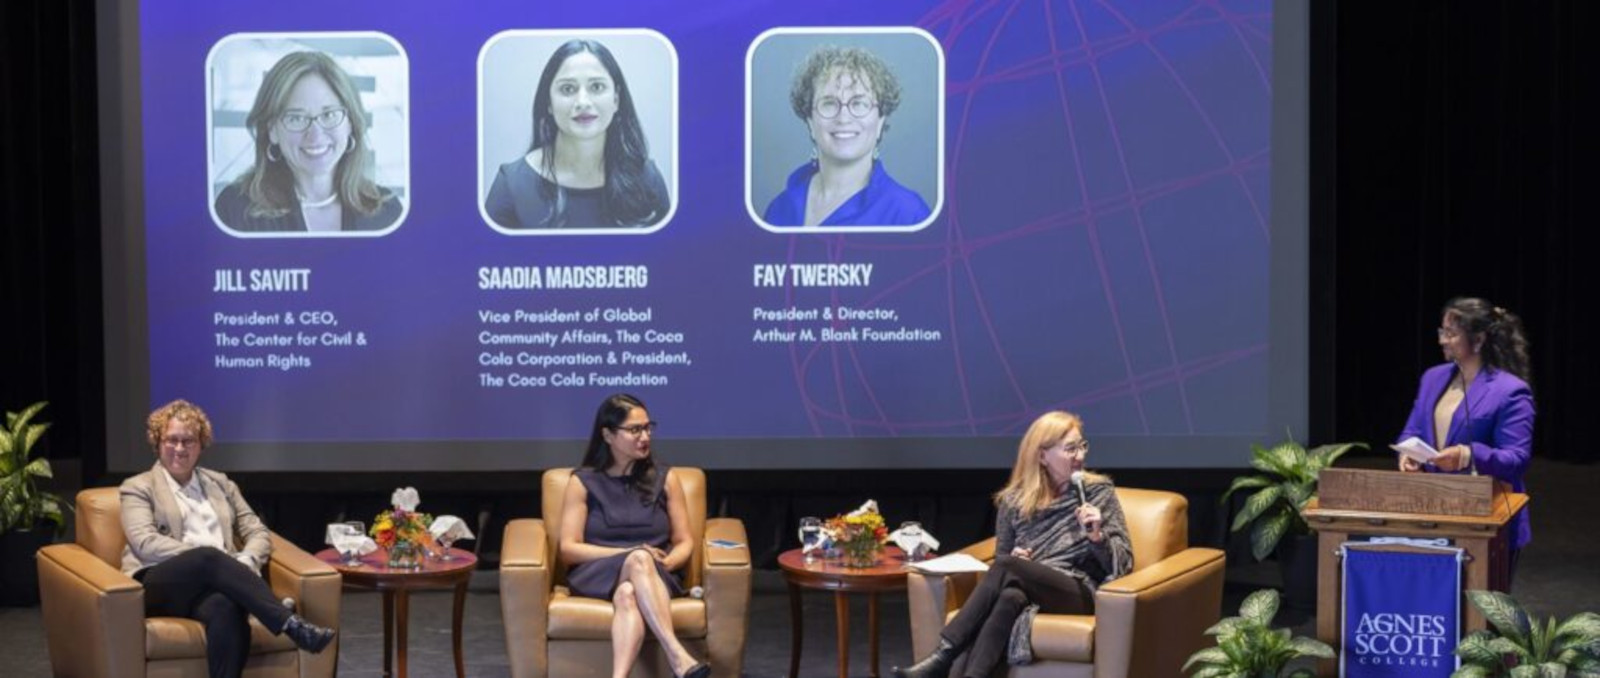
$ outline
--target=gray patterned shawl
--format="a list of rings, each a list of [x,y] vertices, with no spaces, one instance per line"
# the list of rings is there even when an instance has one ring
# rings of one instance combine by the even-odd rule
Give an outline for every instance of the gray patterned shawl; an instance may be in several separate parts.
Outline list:
[[[1133,555],[1123,513],[1111,482],[1088,480],[1084,486],[1090,503],[1102,512],[1102,532],[1106,537],[1098,544],[1091,542],[1075,516],[1081,502],[1078,491],[1070,485],[1050,504],[1023,521],[1017,507],[1006,501],[999,506],[996,529],[996,555],[1008,555],[1016,546],[1031,549],[1031,560],[1054,568],[1083,581],[1092,590],[1097,590],[1100,585],[1129,573],[1133,567]],[[1031,631],[1034,619],[1039,610],[1038,605],[1028,605],[1013,627],[1008,647],[1008,661],[1016,666],[1032,662]]]

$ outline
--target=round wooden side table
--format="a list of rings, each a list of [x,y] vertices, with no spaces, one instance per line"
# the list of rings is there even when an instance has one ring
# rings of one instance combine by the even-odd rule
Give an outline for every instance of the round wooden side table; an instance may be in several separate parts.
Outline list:
[[[465,678],[464,661],[461,641],[465,597],[470,576],[477,563],[477,557],[469,551],[451,549],[452,560],[425,559],[419,569],[392,569],[387,566],[387,550],[381,549],[360,558],[362,564],[355,566],[346,565],[335,549],[329,548],[317,553],[315,557],[335,567],[340,573],[346,586],[379,590],[383,595],[384,654],[382,675],[386,677],[405,678],[407,674],[409,592],[413,590],[454,588],[452,623],[452,644],[457,678]]]
[[[781,553],[778,561],[788,585],[790,595],[792,636],[789,678],[797,678],[803,639],[803,624],[801,598],[802,589],[834,591],[837,630],[838,670],[840,678],[847,678],[849,663],[849,603],[847,594],[860,593],[867,595],[870,650],[870,676],[879,677],[878,665],[879,645],[877,596],[879,592],[904,590],[906,586],[905,555],[898,547],[888,546],[874,568],[847,568],[841,561],[819,559],[807,562],[798,548]]]

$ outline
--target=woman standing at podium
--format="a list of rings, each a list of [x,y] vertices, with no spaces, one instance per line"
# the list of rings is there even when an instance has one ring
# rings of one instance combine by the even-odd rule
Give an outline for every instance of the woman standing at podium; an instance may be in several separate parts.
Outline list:
[[[1480,298],[1455,298],[1445,305],[1437,335],[1446,363],[1432,367],[1422,375],[1416,400],[1398,440],[1416,437],[1428,442],[1441,454],[1425,465],[1402,455],[1398,462],[1403,472],[1444,472],[1488,475],[1509,484],[1516,493],[1526,491],[1523,476],[1530,461],[1535,408],[1529,381],[1528,343],[1519,317]],[[1514,574],[1520,550],[1532,540],[1528,512],[1524,509],[1511,522],[1510,574]]]

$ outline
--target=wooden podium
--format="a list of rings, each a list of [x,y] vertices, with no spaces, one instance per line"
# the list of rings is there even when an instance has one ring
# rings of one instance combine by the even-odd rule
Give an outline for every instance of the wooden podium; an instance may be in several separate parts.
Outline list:
[[[1529,501],[1527,494],[1513,493],[1489,476],[1479,476],[1329,468],[1319,475],[1319,496],[1303,508],[1302,515],[1318,536],[1317,638],[1342,652],[1340,547],[1352,538],[1383,536],[1435,539],[1444,538],[1466,551],[1467,559],[1463,588],[1509,591],[1509,522]],[[1463,598],[1463,635],[1486,627],[1484,617]],[[1338,660],[1319,661],[1319,675],[1337,675]],[[1419,549],[1397,545],[1372,547],[1403,551]]]

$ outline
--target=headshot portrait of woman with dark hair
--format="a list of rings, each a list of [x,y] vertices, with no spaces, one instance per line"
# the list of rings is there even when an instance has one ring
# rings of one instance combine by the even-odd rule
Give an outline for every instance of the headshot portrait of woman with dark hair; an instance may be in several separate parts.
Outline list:
[[[396,224],[404,209],[395,191],[376,184],[369,135],[369,115],[350,76],[329,55],[316,51],[297,51],[280,58],[264,77],[245,122],[253,142],[253,165],[219,193],[214,202],[216,216],[227,228],[240,232],[301,232],[325,234],[382,231]]]
[[[607,46],[593,40],[575,39],[563,43],[546,62],[534,93],[531,121],[532,139],[526,153],[500,166],[485,201],[485,212],[494,223],[505,229],[641,228],[656,225],[671,211],[668,187],[652,159],[633,96],[621,67]]]
[[[790,174],[781,193],[768,204],[762,219],[771,226],[887,226],[914,225],[927,221],[932,211],[921,195],[895,181],[886,170],[881,155],[883,138],[890,128],[889,121],[902,101],[901,83],[885,61],[867,49],[827,45],[813,50],[796,70],[790,90],[790,109],[804,124],[811,141],[812,158]]]
[[[1510,485],[1514,492],[1526,492],[1524,477],[1531,459],[1535,412],[1527,341],[1520,317],[1481,298],[1455,298],[1445,304],[1436,337],[1445,362],[1430,368],[1422,374],[1414,405],[1397,440],[1420,438],[1440,454],[1426,465],[1401,454],[1398,467],[1405,472],[1441,472],[1489,475]],[[1512,541],[1509,562],[1513,574],[1522,549],[1531,541],[1529,511],[1523,510],[1511,521]]]

